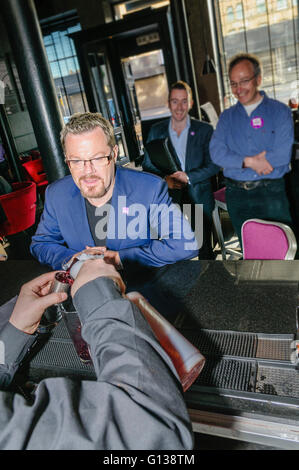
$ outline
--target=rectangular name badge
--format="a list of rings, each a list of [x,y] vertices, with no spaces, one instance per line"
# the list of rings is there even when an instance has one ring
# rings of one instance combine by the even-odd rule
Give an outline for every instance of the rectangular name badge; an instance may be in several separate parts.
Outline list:
[[[256,129],[263,127],[264,123],[264,122],[263,118],[259,117],[255,117],[251,119],[251,126]]]

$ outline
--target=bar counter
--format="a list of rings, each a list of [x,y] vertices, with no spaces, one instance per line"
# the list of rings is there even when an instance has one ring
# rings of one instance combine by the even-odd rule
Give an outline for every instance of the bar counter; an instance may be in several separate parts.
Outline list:
[[[291,347],[296,335],[296,309],[299,305],[298,287],[299,275],[299,260],[289,261],[184,261],[156,270],[151,280],[134,286],[134,290],[140,290],[154,306],[206,356],[206,364],[198,379],[185,394],[187,404],[195,432],[247,441],[283,449],[299,449],[299,370],[291,360]],[[64,375],[90,380],[95,379],[92,365],[81,363],[61,321],[47,342],[30,362],[28,372],[29,379],[37,381],[45,377]],[[50,269],[33,260],[15,261],[0,262],[0,278],[1,282],[0,305],[17,295],[22,284]]]

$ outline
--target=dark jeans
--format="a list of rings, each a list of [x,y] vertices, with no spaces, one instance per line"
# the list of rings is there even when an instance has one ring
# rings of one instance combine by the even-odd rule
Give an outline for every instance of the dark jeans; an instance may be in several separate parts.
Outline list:
[[[292,168],[290,172],[285,176],[286,182],[286,188],[288,197],[290,204],[290,208],[291,214],[295,228],[296,238],[297,236],[298,252],[299,250],[299,160],[294,160],[292,163]]]
[[[235,231],[241,244],[241,228],[243,223],[249,219],[255,218],[284,223],[293,228],[292,218],[290,212],[288,199],[286,194],[284,178],[264,181],[254,189],[245,189],[235,186],[233,182],[227,179],[226,182],[226,200],[229,214]]]

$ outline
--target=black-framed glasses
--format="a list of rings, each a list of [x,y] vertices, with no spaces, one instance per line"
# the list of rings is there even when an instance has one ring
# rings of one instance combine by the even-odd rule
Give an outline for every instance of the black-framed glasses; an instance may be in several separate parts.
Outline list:
[[[91,164],[94,168],[101,168],[107,166],[113,156],[113,151],[110,151],[112,152],[108,155],[101,157],[96,157],[89,159],[83,159],[85,160],[79,159],[65,159],[66,163],[68,164],[70,168],[80,170],[84,169],[87,162]]]
[[[240,86],[244,86],[248,85],[250,81],[254,79],[256,76],[256,74],[251,77],[252,78],[240,80],[239,82],[230,82],[230,83],[231,88],[237,88],[240,84]]]

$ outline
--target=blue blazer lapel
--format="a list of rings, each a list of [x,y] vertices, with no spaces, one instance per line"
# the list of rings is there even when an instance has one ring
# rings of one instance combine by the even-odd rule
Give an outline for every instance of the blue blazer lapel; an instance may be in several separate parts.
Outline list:
[[[198,129],[196,128],[196,124],[192,118],[191,118],[190,122],[190,126],[188,134],[186,152],[186,170],[188,170],[188,166],[190,158],[191,154],[192,156],[192,152],[191,150],[196,141],[195,136],[196,132],[198,132]]]

